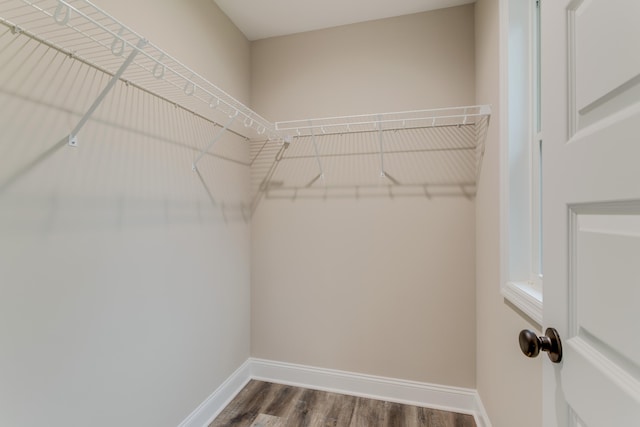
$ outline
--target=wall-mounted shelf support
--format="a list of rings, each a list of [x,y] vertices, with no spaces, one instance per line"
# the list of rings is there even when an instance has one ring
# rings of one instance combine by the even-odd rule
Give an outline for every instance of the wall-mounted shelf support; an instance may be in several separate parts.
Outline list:
[[[199,154],[192,164],[192,170],[197,171],[197,164],[205,154],[207,154],[213,146],[224,134],[227,130],[233,123],[239,114],[237,109],[234,114],[230,118],[229,120],[223,127],[214,137],[210,142],[204,151]]]
[[[74,147],[78,147],[78,142],[77,135],[99,106],[122,76],[126,70],[136,57],[140,49],[141,49],[149,42],[145,39],[141,38],[136,45],[137,49],[133,49],[127,58],[116,72],[111,78],[105,87],[69,135],[68,140],[68,145]],[[112,53],[117,56],[121,55],[124,51],[124,40],[115,37],[112,46]],[[67,10],[67,18],[61,22],[65,22],[68,18],[68,8]],[[55,16],[54,19],[58,22]]]
[[[324,180],[324,173],[322,164],[319,153],[315,132],[313,127],[311,127],[311,134],[313,146],[317,164],[319,169],[319,175],[314,178],[307,186],[308,187],[309,187],[315,183],[318,179]]]
[[[377,124],[378,134],[378,139],[380,151],[380,178],[385,178],[384,155],[383,134],[382,130],[381,115],[380,117],[379,115]]]

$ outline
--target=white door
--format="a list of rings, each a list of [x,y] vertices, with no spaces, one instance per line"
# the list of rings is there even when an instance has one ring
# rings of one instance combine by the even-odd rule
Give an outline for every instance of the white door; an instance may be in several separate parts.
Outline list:
[[[562,363],[554,364],[546,360],[544,364],[544,427],[623,427],[640,426],[640,0],[542,0],[542,96],[544,324],[560,331],[564,353]]]

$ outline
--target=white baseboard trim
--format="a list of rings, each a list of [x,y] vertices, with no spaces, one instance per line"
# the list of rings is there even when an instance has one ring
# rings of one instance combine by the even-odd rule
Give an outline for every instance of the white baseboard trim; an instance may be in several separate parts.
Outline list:
[[[254,379],[314,389],[351,395],[456,412],[473,415],[479,427],[492,427],[481,419],[487,416],[479,413],[479,409],[484,409],[476,390],[403,380],[307,366],[259,359],[251,359],[252,375]]]
[[[224,383],[181,423],[178,427],[206,427],[251,379],[259,380],[325,391],[438,409],[473,415],[478,427],[492,427],[480,398],[476,390],[403,380],[308,366],[260,359],[250,358],[227,379]]]
[[[492,425],[489,418],[485,408],[480,397],[476,391],[476,398],[475,413],[474,415],[476,423],[478,427],[492,427]]]
[[[244,387],[251,379],[251,359],[248,359],[222,384],[177,427],[207,427],[217,416]]]

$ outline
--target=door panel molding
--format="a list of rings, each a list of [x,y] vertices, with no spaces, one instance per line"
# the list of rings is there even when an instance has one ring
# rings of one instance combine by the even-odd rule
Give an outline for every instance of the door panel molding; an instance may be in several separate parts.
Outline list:
[[[614,28],[602,25],[602,20],[613,20],[615,11],[629,6],[624,0],[573,0],[567,8],[568,36],[568,98],[569,138],[577,132],[633,104],[640,96],[640,57],[624,49],[628,39],[640,39],[640,28],[634,20],[634,13],[640,12],[640,3],[634,3],[631,7],[637,9],[621,14],[617,14]],[[624,67],[607,65],[626,63]]]
[[[566,342],[565,350],[567,359],[572,361],[563,367],[561,377],[565,396],[571,408],[579,413],[586,426],[632,426],[640,417],[640,401],[633,398],[640,395],[640,382],[598,350],[582,337],[578,336]],[[606,405],[594,405],[593,402],[606,402]],[[591,375],[583,375],[586,370]]]

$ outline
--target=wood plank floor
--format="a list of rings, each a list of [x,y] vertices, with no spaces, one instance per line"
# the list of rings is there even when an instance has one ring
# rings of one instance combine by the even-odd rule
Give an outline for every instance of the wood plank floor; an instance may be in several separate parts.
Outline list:
[[[208,427],[234,426],[239,427],[381,427],[477,427],[472,416],[425,408],[301,388],[252,380],[232,401]]]

